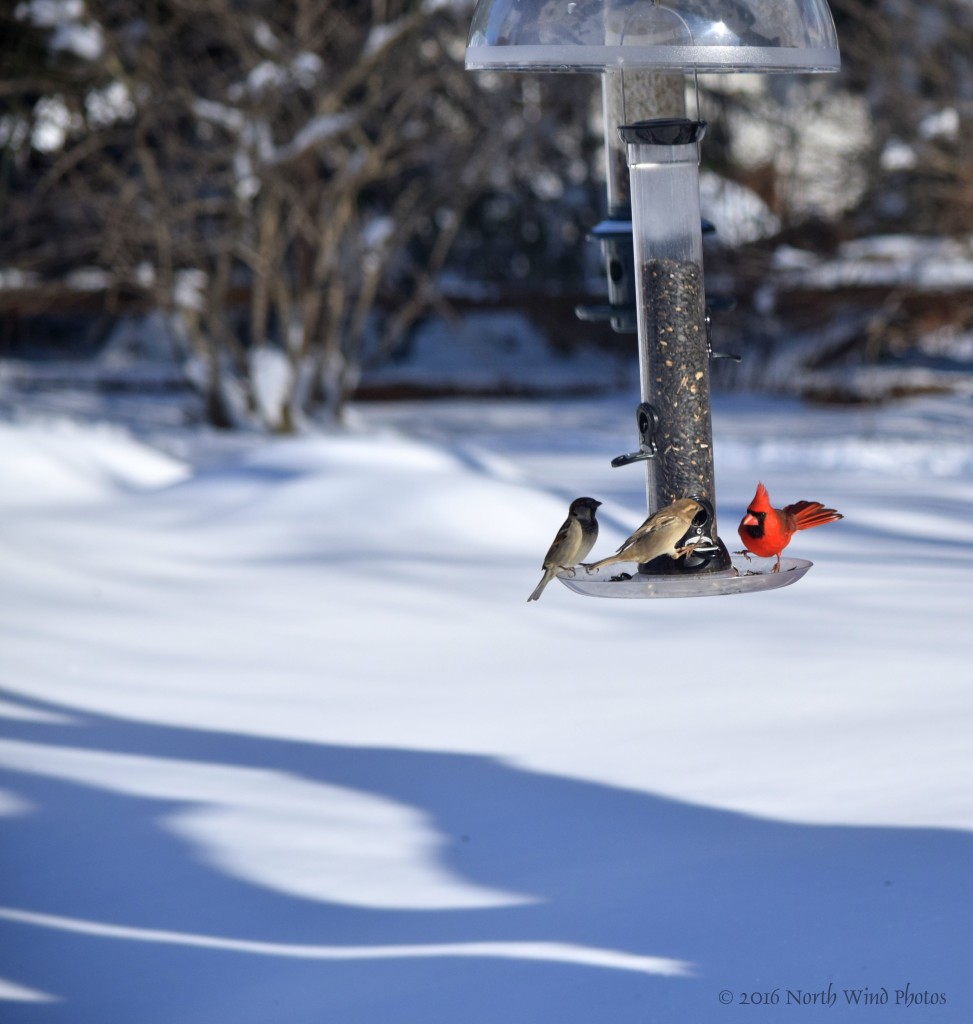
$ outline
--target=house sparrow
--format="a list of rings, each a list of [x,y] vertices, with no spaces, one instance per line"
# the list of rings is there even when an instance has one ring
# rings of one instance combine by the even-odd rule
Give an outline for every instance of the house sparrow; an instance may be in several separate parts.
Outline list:
[[[832,509],[824,507],[822,503],[803,500],[778,510],[772,507],[767,490],[762,483],[758,483],[756,493],[739,525],[738,532],[747,550],[761,557],[777,556],[773,572],[779,572],[782,552],[790,542],[795,532],[843,519],[843,515]]]
[[[599,528],[595,516],[595,511],[602,503],[590,497],[579,497],[570,504],[568,517],[560,528],[543,561],[544,574],[527,601],[537,600],[547,585],[561,569],[569,568],[577,564],[588,555],[597,539]]]
[[[692,547],[680,548],[676,547],[681,538],[688,532],[694,519],[704,506],[692,498],[682,498],[652,513],[619,548],[616,554],[584,566],[588,572],[605,566],[621,562],[647,563],[662,555],[677,558],[690,552]]]

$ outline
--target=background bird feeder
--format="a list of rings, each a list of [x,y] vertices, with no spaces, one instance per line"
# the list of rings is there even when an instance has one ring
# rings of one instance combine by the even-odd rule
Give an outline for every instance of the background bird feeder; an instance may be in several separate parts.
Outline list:
[[[705,122],[697,118],[686,117],[686,74],[743,72],[782,73],[835,72],[840,66],[836,32],[825,0],[477,0],[466,50],[466,69],[553,72],[590,71],[602,74],[608,218],[593,231],[605,254],[609,305],[578,308],[581,318],[610,320],[615,331],[638,330],[641,402],[637,410],[638,450],[612,460],[615,466],[644,461],[649,513],[686,495],[703,499],[707,511],[694,526],[699,542],[694,555],[671,563],[672,574],[638,572],[629,579],[580,572],[561,581],[581,593],[617,597],[693,596],[775,588],[795,581],[811,566],[809,562],[785,558],[779,573],[754,572],[745,564],[735,567],[717,532],[709,380],[709,320],[704,284],[698,167]]]

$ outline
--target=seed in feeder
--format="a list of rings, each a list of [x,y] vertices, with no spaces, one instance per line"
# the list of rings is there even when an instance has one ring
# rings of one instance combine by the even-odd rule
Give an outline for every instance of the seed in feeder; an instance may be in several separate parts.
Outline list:
[[[700,445],[698,434],[707,432],[709,420],[708,393],[705,368],[708,355],[703,342],[705,307],[701,264],[690,260],[652,259],[643,262],[640,268],[640,322],[646,332],[652,364],[653,401],[659,413],[661,424],[659,438],[661,453],[656,465],[655,487],[660,495],[676,497],[693,491],[710,489],[711,463],[710,445]]]

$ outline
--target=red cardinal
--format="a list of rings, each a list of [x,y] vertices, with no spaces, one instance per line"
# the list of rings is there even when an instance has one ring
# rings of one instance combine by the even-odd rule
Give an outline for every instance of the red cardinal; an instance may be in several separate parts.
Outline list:
[[[761,557],[777,556],[773,572],[780,572],[781,554],[797,531],[807,529],[842,519],[842,515],[833,509],[825,508],[820,502],[802,501],[786,506],[781,511],[772,507],[768,493],[763,484],[759,482],[756,493],[739,525],[739,534],[746,548],[751,552]]]

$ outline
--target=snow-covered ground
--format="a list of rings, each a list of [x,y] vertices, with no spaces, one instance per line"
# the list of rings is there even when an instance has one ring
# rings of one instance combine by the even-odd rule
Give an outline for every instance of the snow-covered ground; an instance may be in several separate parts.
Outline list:
[[[552,583],[536,606],[525,603],[569,499],[587,493],[604,500],[598,553],[609,553],[644,514],[642,469],[610,469],[609,459],[634,447],[634,394],[587,401],[469,402],[356,406],[349,432],[282,440],[201,437],[161,411],[134,430],[95,422],[77,403],[60,419],[39,400],[0,422],[0,815],[0,1019],[45,1024],[345,1024],[636,1024],[813,1019],[832,995],[826,1019],[973,1021],[973,629],[973,404],[959,397],[856,410],[806,408],[784,401],[721,397],[714,414],[721,533],[733,547],[736,523],[760,478],[778,502],[819,498],[846,514],[842,522],[798,536],[788,552],[816,563],[802,582],[769,594],[676,601],[596,601]]]

